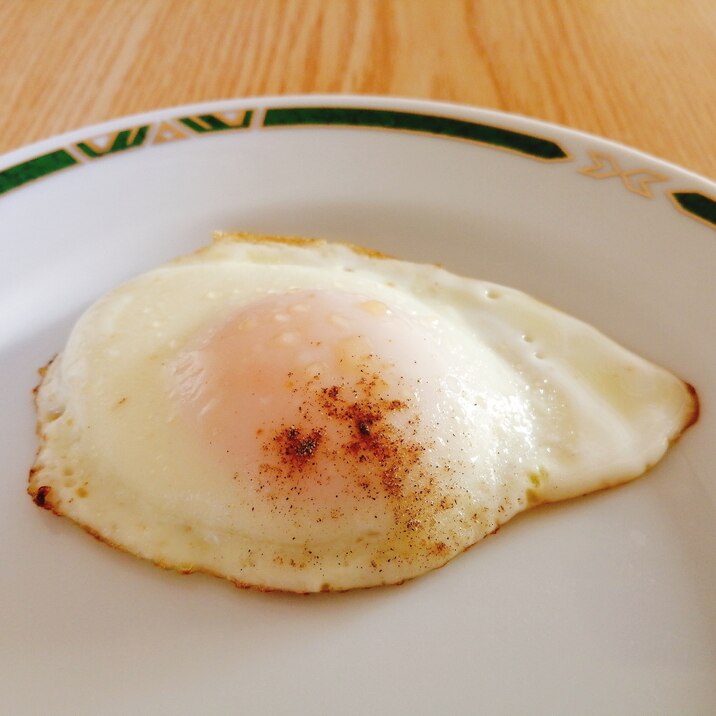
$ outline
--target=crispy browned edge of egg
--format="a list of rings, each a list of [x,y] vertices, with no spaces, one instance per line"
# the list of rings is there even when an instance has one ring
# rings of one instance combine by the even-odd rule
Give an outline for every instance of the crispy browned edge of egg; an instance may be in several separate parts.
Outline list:
[[[67,516],[52,503],[50,486],[32,484],[34,475],[44,466],[37,464],[42,445],[47,438],[38,419],[35,429],[38,445],[33,464],[29,471],[27,491],[35,504],[59,517],[65,517],[102,543],[151,563],[158,567],[185,575],[196,573],[205,574],[225,580],[242,589],[250,589],[266,593],[273,592],[307,595],[329,592],[345,592],[357,589],[369,589],[382,586],[398,586],[417,577],[410,577],[398,582],[376,584],[365,587],[334,588],[328,583],[323,584],[319,592],[283,589],[257,584],[243,582],[203,567],[186,568],[141,556],[106,537],[92,527]],[[251,243],[272,243],[302,247],[326,245],[330,243],[323,239],[285,236],[256,235],[246,232],[215,231],[212,241],[229,240]],[[669,442],[669,448],[677,442],[687,429],[698,421],[700,410],[700,404],[697,392],[689,382],[682,381],[691,399],[691,410],[681,429]],[[341,244],[359,255],[382,259],[388,259],[393,257],[379,251],[344,242],[330,242]],[[39,370],[40,380],[32,390],[36,413],[39,392],[50,366],[59,355],[55,355]],[[443,567],[476,544],[476,541],[454,555],[441,565],[430,570],[434,571]],[[586,492],[568,499],[574,499],[612,488],[619,484]],[[527,505],[526,510],[550,503],[547,501],[536,501]],[[655,463],[647,466],[640,475],[624,480],[629,481],[643,476],[654,467]],[[199,254],[210,247],[203,247],[188,256]],[[499,524],[490,534],[494,534],[501,528]]]

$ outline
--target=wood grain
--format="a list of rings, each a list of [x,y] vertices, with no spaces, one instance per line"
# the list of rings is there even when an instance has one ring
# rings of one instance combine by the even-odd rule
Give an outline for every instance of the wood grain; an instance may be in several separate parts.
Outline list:
[[[194,101],[267,94],[333,92],[371,93],[447,100],[516,112],[582,129],[623,142],[716,178],[716,2],[709,0],[0,0],[0,152],[79,126],[135,112]]]

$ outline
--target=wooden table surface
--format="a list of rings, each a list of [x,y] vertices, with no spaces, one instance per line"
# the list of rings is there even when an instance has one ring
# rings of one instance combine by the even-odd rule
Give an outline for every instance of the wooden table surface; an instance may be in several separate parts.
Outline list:
[[[381,94],[447,100],[520,113],[582,129],[622,142],[716,178],[716,0],[0,0],[0,153],[75,127],[141,111],[196,101],[267,94],[332,92]]]

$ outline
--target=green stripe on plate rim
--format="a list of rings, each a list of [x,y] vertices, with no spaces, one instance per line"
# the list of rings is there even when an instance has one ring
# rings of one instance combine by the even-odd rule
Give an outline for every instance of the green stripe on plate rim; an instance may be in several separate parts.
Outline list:
[[[377,109],[330,107],[293,107],[285,108],[267,109],[263,123],[264,127],[289,126],[334,126],[371,127],[424,133],[471,141],[513,151],[520,154],[545,161],[561,161],[569,159],[569,155],[556,142],[496,126],[441,116],[400,111]]]
[[[670,193],[676,203],[678,203],[682,210],[691,215],[698,218],[716,228],[716,200],[698,192],[679,191]]]
[[[66,149],[58,149],[58,150],[42,155],[10,167],[0,172],[0,195],[13,189],[45,176],[49,175],[79,163]]]
[[[230,124],[219,117],[212,114],[203,114],[196,117],[181,117],[178,121],[195,132],[201,134],[227,130],[248,128],[253,115],[253,110],[246,110],[241,123],[237,125]],[[205,127],[196,121],[197,118],[204,122]]]
[[[77,147],[88,157],[93,159],[110,154],[141,146],[145,141],[150,125],[144,125],[137,128],[119,131],[114,134],[112,144],[106,149],[98,149],[88,140],[84,142],[78,142]]]

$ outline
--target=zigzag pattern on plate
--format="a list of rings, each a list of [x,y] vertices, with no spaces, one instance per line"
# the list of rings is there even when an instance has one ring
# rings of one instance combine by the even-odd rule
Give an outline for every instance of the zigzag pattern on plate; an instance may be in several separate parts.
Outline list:
[[[356,127],[407,132],[469,142],[502,150],[547,163],[571,161],[573,157],[571,153],[553,140],[498,126],[443,116],[384,109],[309,106],[270,108],[260,115],[254,110],[241,109],[168,119],[88,138],[73,145],[51,151],[0,171],[0,195],[70,167],[128,150],[226,131],[287,127]],[[589,150],[591,165],[579,168],[578,173],[597,179],[619,177],[628,191],[647,198],[653,198],[652,184],[667,181],[668,177],[643,169],[624,170],[615,158],[602,152]],[[716,230],[716,199],[698,191],[683,189],[664,192],[679,212]]]

